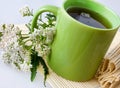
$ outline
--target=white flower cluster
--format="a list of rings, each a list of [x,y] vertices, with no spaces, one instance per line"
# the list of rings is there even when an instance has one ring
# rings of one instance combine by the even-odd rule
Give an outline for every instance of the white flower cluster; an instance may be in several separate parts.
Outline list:
[[[21,29],[20,31],[19,27],[12,25],[14,24],[10,24],[8,25],[4,24],[0,26],[0,48],[2,48],[4,52],[2,58],[4,62],[10,64],[14,67],[20,70],[25,71],[30,71],[30,70],[32,67],[32,61],[30,61],[34,58],[31,58],[31,50],[33,49],[37,52],[39,56],[44,57],[49,55],[51,50],[51,46],[54,36],[56,32],[56,30],[54,26],[48,26],[44,28],[43,26],[39,25],[38,24],[38,28],[33,31],[32,33],[30,32],[26,34],[22,34]],[[20,14],[21,12],[22,16],[31,16],[33,15],[31,10],[30,10],[28,6],[26,6],[21,9],[20,10]],[[48,24],[50,23],[46,24],[46,25],[50,25]],[[55,21],[54,24],[52,25],[55,25]]]
[[[36,50],[39,52],[40,56],[46,56],[50,54],[50,49],[51,51],[50,46],[53,40],[54,36],[56,32],[55,27],[50,27],[48,28],[44,28],[46,29],[40,28],[38,29],[34,29],[34,32],[28,36],[30,37],[30,38],[34,43],[36,47]]]
[[[2,41],[1,39],[0,44],[1,48],[4,48],[8,46],[9,42],[13,42],[15,39],[16,38],[17,40],[16,34],[20,32],[21,32],[18,27],[13,25],[14,24],[5,25],[7,24],[3,24],[1,25],[0,26],[0,31],[2,32],[3,36],[1,37]],[[14,38],[14,39],[13,40],[13,38]]]
[[[31,66],[32,67],[30,63],[31,61],[30,57],[30,53],[21,46],[18,44],[18,39],[20,38],[16,35],[20,32],[22,31],[17,27],[14,27],[16,26],[9,24],[11,25],[2,25],[0,30],[1,30],[3,34],[2,39],[1,43],[2,42],[4,42],[4,49],[3,58],[2,58],[4,62],[10,64],[14,67],[20,70],[25,71],[30,71]]]
[[[21,38],[19,34],[21,33],[21,31],[18,27],[11,24],[7,25],[3,24],[5,25],[2,25],[0,30],[3,34],[4,35],[0,38],[2,39],[0,42],[1,43],[5,42],[3,43],[5,44],[0,44],[1,45],[3,45],[4,50],[3,57],[4,58],[2,58],[4,62],[10,64],[14,67],[20,70],[25,71],[30,71],[31,66],[32,68],[31,62],[30,51],[26,49],[21,45],[20,46],[19,41]],[[43,56],[42,57],[46,56],[50,54],[50,50],[51,50],[50,46],[53,40],[53,38],[55,34],[56,31],[54,27],[50,27],[48,28],[42,29],[44,28],[35,29],[33,33],[27,34],[27,40],[28,40],[33,43],[31,43],[34,48],[35,46],[35,50],[38,52],[39,56]]]
[[[28,6],[24,6],[24,7],[19,10],[19,11],[23,17],[26,16],[31,16],[32,14],[32,10],[30,10]]]

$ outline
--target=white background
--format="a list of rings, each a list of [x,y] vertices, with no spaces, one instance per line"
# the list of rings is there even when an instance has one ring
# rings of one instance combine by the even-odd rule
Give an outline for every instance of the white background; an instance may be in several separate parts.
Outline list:
[[[55,5],[60,7],[63,4],[61,3],[65,0],[1,0],[0,3],[0,24],[3,23],[10,23],[19,24],[23,24],[28,22],[27,18],[23,19],[19,13],[19,9],[25,5],[27,5],[31,8],[35,10],[36,10],[40,7],[44,5],[50,4],[51,5]],[[1,59],[0,61],[0,88],[44,88],[43,83],[43,77],[39,74],[37,74],[37,76],[34,82],[31,82],[30,79],[30,73],[25,73],[17,71],[16,70],[11,68],[10,66],[5,64],[1,62]],[[120,0],[97,0],[114,11],[120,16]],[[50,86],[48,83],[46,88],[50,88]]]

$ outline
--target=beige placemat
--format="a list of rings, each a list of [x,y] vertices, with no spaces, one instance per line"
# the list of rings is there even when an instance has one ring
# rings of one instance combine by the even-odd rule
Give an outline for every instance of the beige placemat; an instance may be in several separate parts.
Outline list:
[[[53,88],[101,88],[99,84],[96,79],[93,79],[89,81],[85,82],[75,82],[67,80],[59,76],[53,72],[51,70],[49,77],[48,75],[47,81],[52,87]]]

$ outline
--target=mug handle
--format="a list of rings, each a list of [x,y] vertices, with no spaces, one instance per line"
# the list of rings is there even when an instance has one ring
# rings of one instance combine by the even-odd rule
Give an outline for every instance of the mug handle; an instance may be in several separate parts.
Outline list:
[[[55,6],[49,5],[48,5],[41,7],[34,15],[32,21],[31,28],[31,32],[32,32],[35,30],[33,29],[37,27],[37,20],[40,14],[42,14],[44,12],[51,12],[56,16],[57,16],[57,12],[59,8]]]

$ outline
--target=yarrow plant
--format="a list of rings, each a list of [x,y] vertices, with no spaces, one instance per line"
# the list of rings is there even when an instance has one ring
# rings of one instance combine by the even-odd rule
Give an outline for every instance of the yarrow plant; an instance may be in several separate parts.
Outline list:
[[[4,62],[10,64],[14,67],[20,70],[25,71],[29,71],[32,66],[30,63],[31,63],[30,58],[30,52],[28,52],[21,44],[20,46],[18,41],[20,37],[17,35],[21,33],[21,30],[17,27],[16,27],[12,24],[7,25],[3,24],[1,28],[1,30],[3,34],[3,37],[2,35],[1,40],[2,38],[1,43],[4,42],[5,42],[4,45],[5,49],[4,47],[4,52],[2,60],[3,58]]]
[[[28,6],[27,5],[25,6],[24,7],[20,9],[20,12],[23,17],[28,16],[33,16],[33,10],[30,10]]]
[[[31,81],[33,81],[36,75],[38,66],[41,65],[43,66],[44,72],[44,84],[48,73],[50,72],[49,71],[44,59],[43,58],[49,55],[51,51],[51,47],[50,47],[54,38],[55,32],[56,34],[55,23],[56,19],[54,15],[50,13],[47,13],[44,19],[47,19],[44,21],[43,22],[42,13],[38,19],[37,26],[37,28],[34,28],[34,30],[31,29],[31,22],[25,25],[29,28],[29,32],[27,33],[22,33],[22,29],[12,24],[5,24],[1,25],[0,32],[0,43],[6,43],[2,46],[4,47],[4,52],[2,56],[4,58],[2,58],[5,63],[10,64],[14,67],[18,69],[18,70],[25,71],[31,71]],[[32,10],[30,10],[28,6],[27,6],[20,9],[20,13],[21,13],[23,17],[26,16],[33,16]]]

